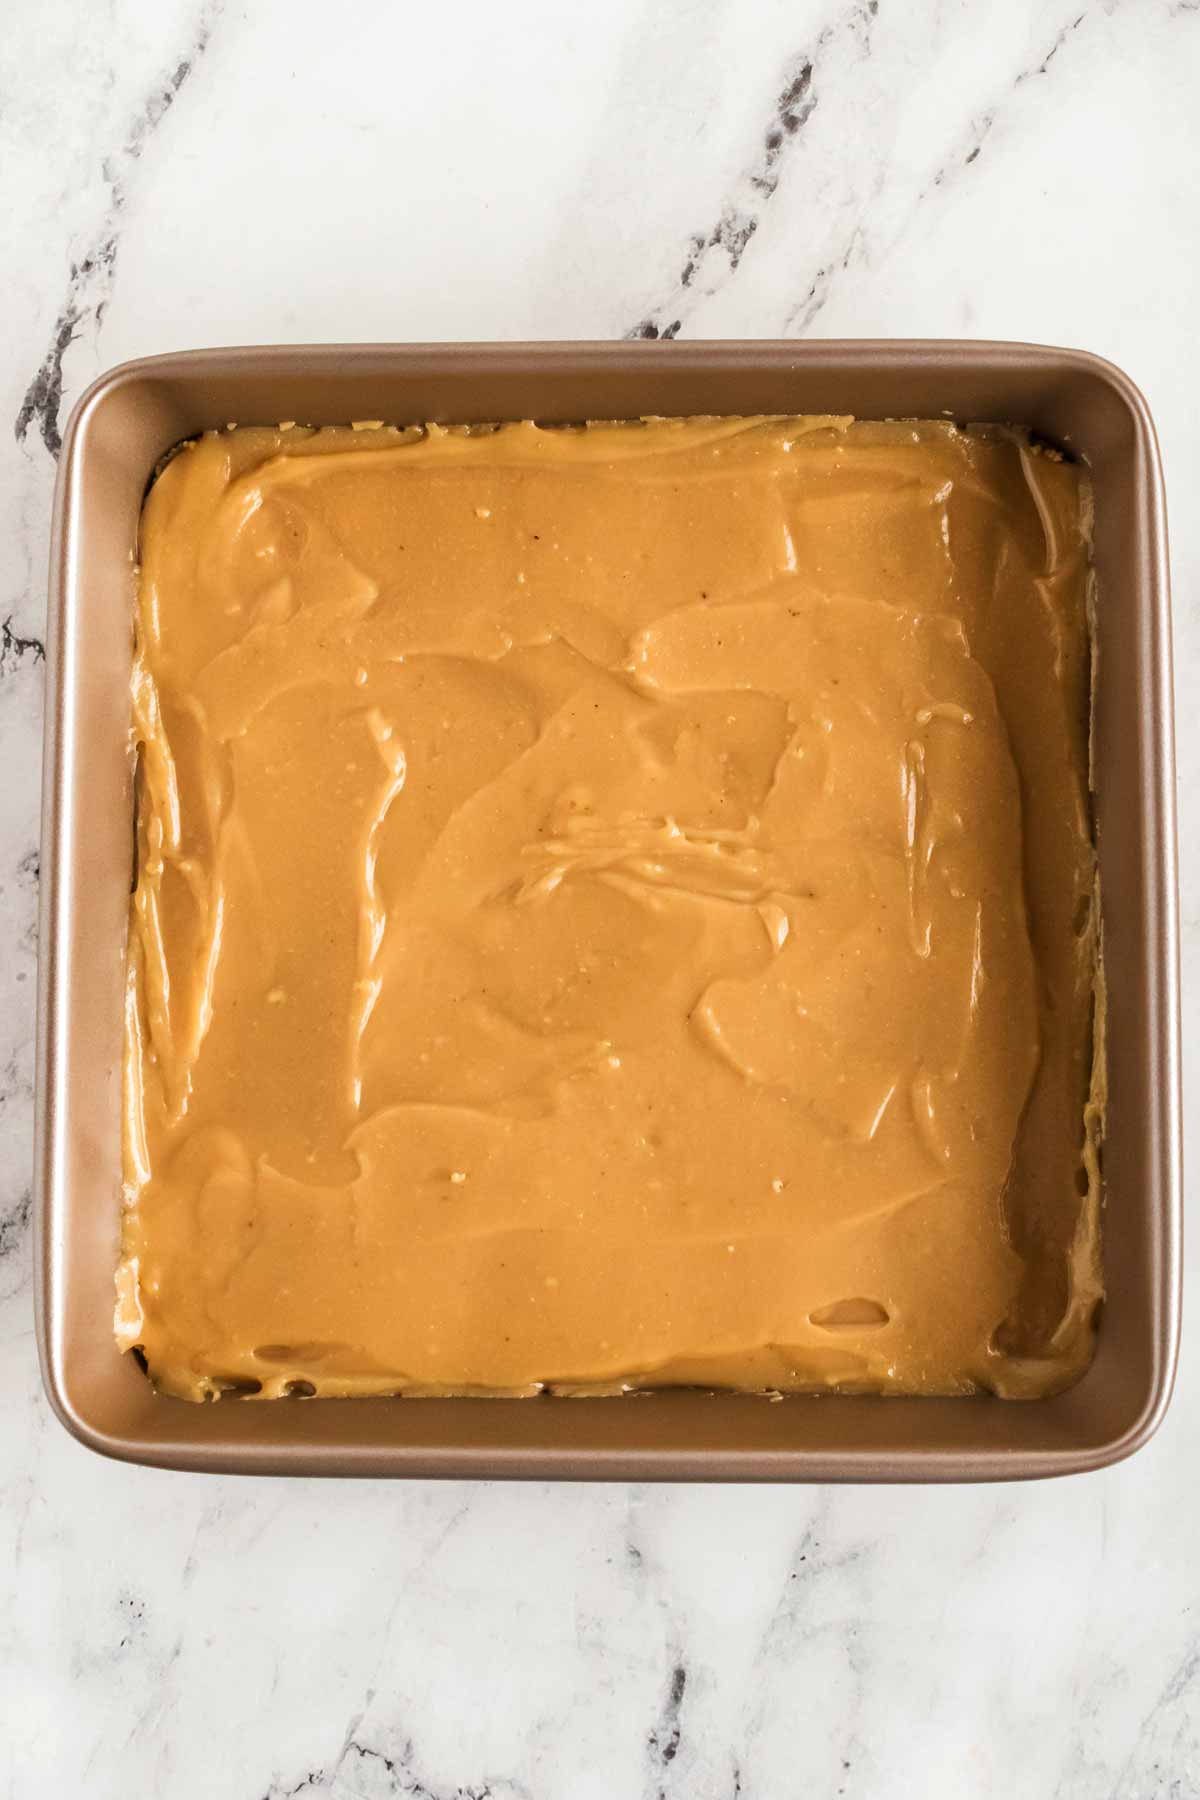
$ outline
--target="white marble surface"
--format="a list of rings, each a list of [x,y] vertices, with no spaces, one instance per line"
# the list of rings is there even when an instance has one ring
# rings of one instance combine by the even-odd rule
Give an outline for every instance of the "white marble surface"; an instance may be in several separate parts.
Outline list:
[[[44,561],[54,453],[67,406],[95,372],[123,357],[190,345],[277,340],[660,335],[986,335],[1079,344],[1113,356],[1145,386],[1161,427],[1172,509],[1183,841],[1187,1052],[1200,1052],[1200,867],[1195,846],[1200,769],[1200,541],[1196,321],[1200,313],[1200,5],[1188,0],[648,0],[318,4],[316,0],[9,0],[0,37],[0,418],[0,673],[0,1775],[6,1795],[451,1800],[782,1800],[791,1796],[1127,1800],[1200,1795],[1200,1450],[1195,1413],[1200,1350],[1188,1335],[1176,1404],[1154,1444],[1113,1472],[1029,1489],[746,1491],[291,1483],[176,1477],[103,1464],[67,1439],[40,1397],[32,1330],[28,1227]]]

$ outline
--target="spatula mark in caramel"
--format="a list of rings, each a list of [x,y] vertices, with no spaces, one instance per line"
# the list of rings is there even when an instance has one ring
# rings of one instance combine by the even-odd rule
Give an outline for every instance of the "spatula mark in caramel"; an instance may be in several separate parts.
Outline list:
[[[885,1328],[891,1321],[889,1309],[880,1302],[862,1297],[854,1297],[835,1301],[816,1309],[809,1314],[810,1322],[822,1330],[831,1331],[856,1331]]]

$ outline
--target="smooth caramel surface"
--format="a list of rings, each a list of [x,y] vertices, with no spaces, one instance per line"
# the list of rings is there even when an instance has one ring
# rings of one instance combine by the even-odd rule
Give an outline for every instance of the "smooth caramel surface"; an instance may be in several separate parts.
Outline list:
[[[262,1393],[473,1392],[700,1383],[762,1388],[1037,1394],[1065,1384],[1087,1363],[1099,1286],[1092,1029],[1097,934],[1087,791],[1086,495],[1079,472],[1009,431],[809,419],[655,421],[567,430],[232,429],[183,448],[155,482],[144,508],[134,710],[141,773],[127,1009],[124,1256],[118,1278],[118,1339],[142,1347],[158,1386],[193,1398],[259,1382]]]

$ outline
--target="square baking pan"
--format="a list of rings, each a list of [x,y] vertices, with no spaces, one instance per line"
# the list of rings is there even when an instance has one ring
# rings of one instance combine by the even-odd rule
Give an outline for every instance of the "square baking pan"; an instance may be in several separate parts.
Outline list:
[[[1087,353],[1006,343],[860,341],[316,347],[204,350],[129,363],[104,375],[78,402],[66,431],[58,479],[50,573],[43,833],[35,1223],[39,1346],[47,1392],[63,1424],[93,1449],[128,1460],[181,1469],[292,1474],[732,1480],[986,1480],[1062,1474],[1106,1465],[1139,1448],[1158,1425],[1170,1397],[1178,1344],[1181,1210],[1177,906],[1169,595],[1162,478],[1153,425],[1142,396],[1123,373]],[[125,937],[129,899],[133,809],[129,689],[137,532],[142,499],[159,458],[180,440],[228,422],[464,421],[808,412],[876,418],[937,417],[1018,424],[1087,461],[1094,486],[1098,656],[1094,718],[1094,780],[1107,979],[1108,1111],[1103,1165],[1105,1298],[1094,1364],[1071,1390],[1039,1401],[795,1395],[771,1405],[762,1396],[677,1390],[608,1399],[329,1399],[199,1405],[155,1394],[136,1360],[118,1352],[111,1329],[121,1209],[120,1087]]]

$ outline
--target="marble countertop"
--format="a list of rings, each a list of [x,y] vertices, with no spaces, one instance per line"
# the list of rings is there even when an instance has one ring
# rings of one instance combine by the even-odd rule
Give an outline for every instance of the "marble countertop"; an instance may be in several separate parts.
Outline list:
[[[1187,1330],[1177,1400],[1158,1438],[1128,1464],[1092,1477],[1020,1488],[870,1490],[334,1484],[173,1476],[110,1465],[77,1447],[50,1416],[40,1391],[32,1327],[29,1222],[44,565],[55,454],[68,405],[97,371],[128,356],[209,343],[336,339],[972,335],[1083,345],[1122,363],[1145,389],[1160,425],[1172,515],[1182,828],[1186,1052],[1194,1117],[1200,1029],[1200,719],[1191,698],[1199,667],[1200,4],[1193,0],[615,0],[601,6],[459,0],[433,7],[202,0],[13,0],[0,41],[0,189],[3,211],[0,491],[0,1515],[0,1788],[6,1795],[454,1800],[1017,1799],[1139,1800],[1200,1795],[1199,1348]]]

